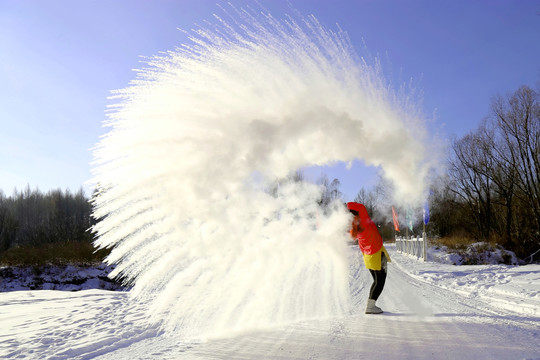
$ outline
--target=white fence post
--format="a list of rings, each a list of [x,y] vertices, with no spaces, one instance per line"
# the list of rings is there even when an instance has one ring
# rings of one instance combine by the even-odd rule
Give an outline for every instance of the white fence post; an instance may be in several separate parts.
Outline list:
[[[415,239],[414,235],[410,239],[405,237],[400,236],[396,237],[396,249],[401,252],[410,255],[417,257],[417,260],[421,258],[425,261],[427,261],[427,237],[424,231],[421,238],[418,234]]]
[[[424,261],[427,261],[427,235],[425,231],[423,233],[423,257]]]

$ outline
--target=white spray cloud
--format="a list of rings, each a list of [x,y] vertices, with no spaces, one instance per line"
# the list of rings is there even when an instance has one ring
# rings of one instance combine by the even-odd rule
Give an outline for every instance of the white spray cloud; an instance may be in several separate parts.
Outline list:
[[[323,215],[316,203],[322,189],[312,184],[290,183],[282,186],[275,197],[264,191],[271,182],[305,166],[363,159],[366,164],[380,166],[395,185],[397,196],[414,200],[422,197],[427,163],[423,142],[425,135],[421,122],[402,108],[380,74],[380,68],[357,56],[344,33],[324,30],[313,17],[279,21],[266,14],[240,12],[233,17],[233,26],[221,20],[213,30],[203,29],[193,33],[191,44],[151,60],[149,65],[129,87],[117,92],[119,102],[106,125],[113,127],[95,149],[95,182],[100,191],[95,200],[97,247],[113,247],[109,262],[118,264],[115,272],[135,284],[132,293],[135,299],[151,300],[153,320],[188,337],[213,336],[224,332],[310,318],[340,315],[348,310],[348,267],[344,248],[350,219],[340,204],[328,215]]]

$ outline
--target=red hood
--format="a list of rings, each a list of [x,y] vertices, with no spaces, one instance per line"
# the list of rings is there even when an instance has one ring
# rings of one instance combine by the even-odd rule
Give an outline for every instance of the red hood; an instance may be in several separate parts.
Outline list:
[[[348,210],[353,210],[358,212],[358,216],[359,216],[361,220],[368,219],[370,219],[367,210],[363,204],[355,202],[351,202],[347,203]]]
[[[375,224],[369,216],[367,210],[363,204],[352,202],[348,202],[347,206],[349,210],[353,210],[358,212],[358,220],[360,220],[360,227],[357,232],[350,231],[352,235],[357,237],[359,246],[364,254],[372,255],[379,251],[382,247],[382,239]],[[355,220],[353,220],[353,231],[354,227]]]

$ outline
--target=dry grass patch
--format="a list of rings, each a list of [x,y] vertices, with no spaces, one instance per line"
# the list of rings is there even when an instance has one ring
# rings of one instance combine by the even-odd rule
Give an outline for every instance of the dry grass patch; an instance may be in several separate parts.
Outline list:
[[[39,246],[19,246],[0,252],[0,266],[30,266],[53,265],[78,264],[88,264],[101,263],[110,251],[106,250],[100,250],[96,251],[92,243],[84,241],[75,241],[73,242],[62,242],[38,245]]]
[[[444,246],[452,250],[464,250],[472,244],[478,242],[478,240],[472,238],[461,236],[449,236],[451,237],[438,238],[434,239],[430,239],[430,241],[433,245]]]

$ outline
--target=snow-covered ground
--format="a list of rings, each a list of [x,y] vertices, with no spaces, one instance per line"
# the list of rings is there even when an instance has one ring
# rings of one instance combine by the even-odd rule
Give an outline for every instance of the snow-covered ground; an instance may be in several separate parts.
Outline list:
[[[371,280],[355,246],[350,247],[350,268],[351,312],[343,317],[305,321],[268,329],[252,330],[222,338],[183,342],[173,335],[166,335],[154,326],[148,326],[144,318],[144,304],[133,305],[128,299],[128,294],[122,291],[88,290],[76,292],[44,290],[0,292],[0,358],[19,359],[308,359],[540,359],[540,265],[513,266],[501,265],[459,266],[423,261],[396,252],[394,245],[386,245],[392,257],[386,287],[378,303],[386,312],[382,315],[365,315],[363,311]]]

